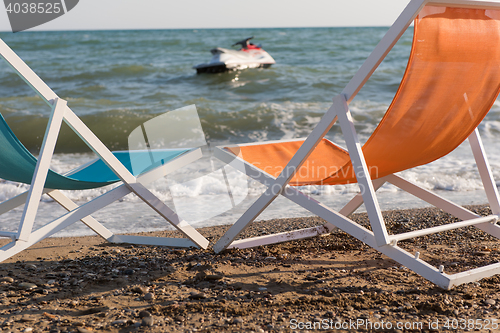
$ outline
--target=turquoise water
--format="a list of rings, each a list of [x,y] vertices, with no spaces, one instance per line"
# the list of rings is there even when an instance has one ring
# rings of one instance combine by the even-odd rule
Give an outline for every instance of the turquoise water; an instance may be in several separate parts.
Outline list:
[[[211,146],[227,143],[238,143],[305,137],[329,107],[333,97],[341,91],[376,45],[388,28],[309,28],[119,31],[44,32],[0,33],[0,37],[61,97],[67,100],[69,105],[110,149],[127,149],[127,137],[133,129],[148,120],[167,111],[193,104],[197,107],[207,142]],[[412,33],[410,27],[350,106],[362,141],[367,139],[389,105],[403,75],[411,45]],[[4,63],[0,63],[0,112],[26,147],[36,154],[39,149],[50,110]],[[430,189],[436,190],[463,203],[484,203],[486,198],[479,192],[479,178],[474,172],[474,162],[466,146],[461,146],[448,159],[405,172],[404,176]],[[263,46],[276,60],[276,64],[269,68],[226,73],[197,75],[192,66],[209,60],[211,47],[229,47],[232,43],[248,36],[255,36],[254,42]],[[184,203],[199,226],[233,222],[263,188],[251,182],[245,199],[240,206],[217,217],[204,218],[206,207],[213,203],[214,195],[221,194],[210,185],[186,186],[179,196],[166,192],[162,198],[178,206]],[[89,158],[86,146],[65,126],[57,146],[54,168],[58,170],[76,166]],[[500,160],[496,143],[500,135],[500,110],[498,102],[480,127],[496,177],[500,180]],[[164,228],[163,222],[136,205],[137,201],[131,199],[120,204],[135,212],[127,218],[134,221],[127,231]],[[334,206],[339,206],[349,198],[345,194],[355,191],[350,187],[308,187],[305,191]],[[415,204],[393,187],[382,187],[381,202],[388,208],[423,206],[421,202]],[[293,208],[284,200],[272,208],[273,213],[262,218],[303,215],[307,212]],[[0,200],[11,197],[24,189],[8,182],[0,182]],[[84,201],[103,192],[82,191],[70,194],[75,201]],[[335,126],[327,136],[342,144],[339,127]],[[111,210],[100,216],[110,223],[121,222]],[[48,209],[46,219],[50,220],[52,209]],[[207,167],[200,164],[198,170]]]

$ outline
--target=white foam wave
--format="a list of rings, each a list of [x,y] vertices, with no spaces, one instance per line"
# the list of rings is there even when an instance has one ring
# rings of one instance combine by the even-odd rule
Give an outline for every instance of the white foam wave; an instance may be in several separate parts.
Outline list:
[[[450,154],[450,155],[430,164],[401,172],[403,177],[428,189],[453,191],[462,192],[478,190],[482,187],[480,179],[475,167],[475,162],[466,143]],[[179,181],[174,177],[162,178],[150,185],[150,189],[159,195],[161,199],[168,201],[174,197],[181,198],[192,198],[204,195],[219,195],[227,193],[227,183],[220,169],[214,169],[205,165],[206,161],[194,162],[188,171],[183,174]],[[262,191],[262,186],[252,181],[248,182],[246,177],[232,168],[225,168],[227,180],[231,182],[231,190],[238,195],[247,194],[251,196]],[[356,192],[356,185],[336,185],[334,186],[303,186],[299,188],[306,193],[314,195],[324,195],[348,193]],[[57,154],[52,167],[56,170],[68,170],[84,161],[88,160],[90,155],[86,154]],[[0,200],[6,200],[27,190],[29,186],[6,181],[0,181]],[[115,185],[112,185],[104,188],[78,191],[64,191],[73,201],[87,201],[104,193]],[[500,155],[493,154],[489,157],[493,174],[500,182]],[[496,144],[490,140],[485,140],[486,151],[493,150],[493,153],[499,153],[500,148],[496,148]],[[390,187],[382,187],[380,191],[395,191]],[[133,202],[138,200],[131,196],[123,200]]]
[[[482,135],[486,138],[498,138],[500,135],[500,120],[490,120],[488,121],[484,121],[479,127],[479,129]]]

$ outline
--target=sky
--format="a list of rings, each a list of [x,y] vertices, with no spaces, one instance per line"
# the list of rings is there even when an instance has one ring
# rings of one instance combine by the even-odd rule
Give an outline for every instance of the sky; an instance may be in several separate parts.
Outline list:
[[[80,0],[76,7],[62,16],[29,30],[119,30],[138,29],[249,28],[284,27],[329,27],[364,26],[390,26],[410,0],[247,0],[115,0]],[[0,31],[11,31],[5,7],[0,4]]]

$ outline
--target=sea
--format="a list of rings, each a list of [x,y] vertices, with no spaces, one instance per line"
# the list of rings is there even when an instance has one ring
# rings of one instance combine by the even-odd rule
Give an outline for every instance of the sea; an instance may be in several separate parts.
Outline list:
[[[129,149],[131,133],[149,121],[174,110],[196,110],[203,137],[202,158],[177,171],[148,185],[149,189],[195,228],[234,223],[266,188],[262,185],[217,160],[213,155],[214,146],[306,137],[329,108],[333,97],[339,94],[386,32],[388,27],[361,27],[354,28],[188,29],[180,30],[100,31],[79,31],[0,33],[0,37],[56,92],[97,136],[112,150]],[[462,205],[487,203],[468,143],[464,143],[444,158],[430,164],[401,172],[403,177]],[[360,142],[365,142],[373,131],[391,102],[406,67],[413,34],[411,26],[350,105]],[[45,129],[51,110],[4,62],[0,62],[0,112],[19,139],[36,156],[39,152]],[[192,65],[207,62],[211,59],[210,49],[217,47],[231,48],[232,43],[251,36],[276,60],[276,64],[267,69],[254,69],[216,74],[197,74]],[[138,198],[131,194],[92,215],[116,233],[168,230],[171,226]],[[51,166],[55,171],[64,173],[96,157],[70,128],[63,125]],[[496,179],[500,180],[500,104],[498,100],[479,128]],[[303,186],[301,190],[334,209],[339,209],[356,194],[357,185]],[[385,185],[377,191],[380,205],[385,210],[425,207],[427,204],[390,185]],[[309,212],[279,196],[257,219],[266,220],[277,218],[311,216]],[[51,198],[43,196],[34,227],[39,228],[65,212]],[[110,185],[104,188],[63,192],[80,205],[116,186]],[[27,190],[28,186],[0,179],[0,202],[9,199]],[[0,230],[16,231],[22,211],[21,207],[0,216]],[[74,236],[93,234],[83,223],[76,223],[55,236]],[[326,137],[345,147],[339,126],[335,124]],[[166,134],[180,129],[166,122],[163,127]]]

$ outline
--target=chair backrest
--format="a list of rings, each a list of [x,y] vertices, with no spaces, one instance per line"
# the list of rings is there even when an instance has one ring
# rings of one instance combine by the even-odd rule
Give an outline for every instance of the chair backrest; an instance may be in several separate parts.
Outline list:
[[[449,153],[461,144],[476,128],[493,105],[500,91],[500,10],[487,10],[426,6],[415,20],[413,43],[407,68],[397,92],[388,110],[372,135],[362,148],[373,180],[387,175],[431,162]],[[323,184],[342,184],[356,181],[349,161],[342,169],[325,180]]]

